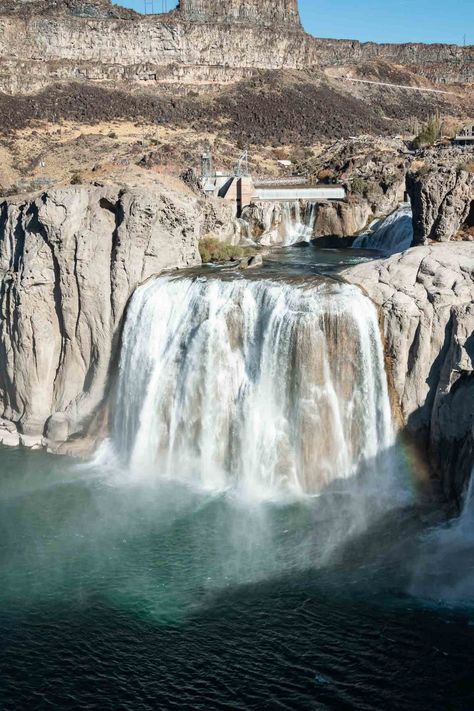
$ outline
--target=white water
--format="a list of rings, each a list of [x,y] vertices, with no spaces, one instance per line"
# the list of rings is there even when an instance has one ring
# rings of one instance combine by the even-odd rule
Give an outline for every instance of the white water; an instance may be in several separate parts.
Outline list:
[[[446,525],[432,529],[427,536],[415,562],[410,592],[415,595],[433,599],[447,603],[460,603],[472,605],[474,598],[474,469],[465,492],[462,511],[459,518],[449,521]]]
[[[284,229],[285,238],[284,245],[287,246],[303,242],[310,242],[314,237],[314,229],[317,212],[315,203],[307,203],[304,207],[300,201],[296,201],[292,203],[283,203],[281,207],[282,211],[282,221]]]
[[[216,278],[164,276],[143,285],[133,296],[125,324],[113,424],[113,445],[121,460],[133,475],[185,480],[215,491],[233,486],[255,499],[287,493],[317,493],[336,479],[343,479],[377,466],[377,457],[392,446],[393,435],[382,348],[376,310],[370,301],[356,288],[348,285],[277,281],[237,278],[228,281]]]
[[[404,251],[410,247],[413,240],[412,212],[410,204],[404,204],[385,219],[379,221],[371,226],[370,230],[357,238],[353,244],[353,248],[379,250],[387,254],[393,254]]]

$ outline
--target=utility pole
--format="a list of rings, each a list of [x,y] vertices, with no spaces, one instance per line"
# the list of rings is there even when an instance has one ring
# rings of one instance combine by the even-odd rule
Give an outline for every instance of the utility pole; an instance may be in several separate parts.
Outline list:
[[[154,0],[144,0],[144,14],[154,14]]]
[[[144,14],[155,14],[155,0],[144,0]],[[167,10],[167,0],[162,0],[161,5],[161,12],[166,14]]]

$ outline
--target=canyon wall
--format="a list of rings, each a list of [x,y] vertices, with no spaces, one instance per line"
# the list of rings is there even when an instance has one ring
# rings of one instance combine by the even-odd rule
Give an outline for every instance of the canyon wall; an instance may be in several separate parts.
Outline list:
[[[232,230],[232,219],[224,204],[199,198],[180,184],[174,188],[151,176],[146,184],[134,185],[70,186],[36,196],[11,198],[0,204],[0,406],[0,442],[32,446],[44,443],[54,449],[67,442],[71,452],[89,430],[99,438],[104,432],[108,386],[114,373],[120,330],[129,299],[138,284],[166,269],[199,265],[198,240],[205,233]],[[405,252],[345,269],[342,275],[348,282],[360,286],[379,307],[382,316],[387,360],[393,386],[395,410],[400,410],[400,427],[411,434],[428,455],[448,497],[459,497],[474,463],[474,250],[469,242],[448,242],[416,247]]]
[[[455,243],[416,247],[386,259],[363,264],[344,270],[343,275],[349,282],[360,286],[380,308],[383,322],[387,361],[392,379],[396,403],[401,413],[400,427],[412,436],[441,482],[444,494],[449,498],[460,498],[474,464],[474,252],[470,243]]]
[[[423,172],[411,171],[407,177],[407,187],[414,210],[414,245],[427,244],[432,241],[443,242],[462,237],[463,228],[473,230],[474,226],[474,173],[471,166],[468,162],[473,153],[467,150],[458,153],[457,162],[451,157],[434,163],[427,163]]]
[[[232,2],[216,2],[216,0],[180,0],[178,10],[185,19],[193,21],[208,22],[214,21],[235,22],[244,22],[253,24],[274,26],[279,25],[289,28],[301,28],[298,6],[298,0],[232,0]]]
[[[0,372],[0,440],[13,444],[19,440],[30,446],[41,443],[45,434],[51,443],[64,441],[83,431],[103,401],[109,370],[114,367],[113,354],[121,322],[129,297],[138,284],[164,269],[190,266],[201,263],[197,247],[201,232],[207,231],[206,216],[197,198],[186,191],[176,192],[155,181],[139,188],[121,188],[116,186],[59,188],[35,197],[6,200],[0,206],[0,358],[2,365]]]
[[[380,59],[409,67],[436,82],[474,81],[474,48],[449,45],[382,45],[345,40],[316,39],[300,29],[296,2],[292,0],[255,3],[250,0],[229,4],[207,1],[201,14],[194,12],[194,5],[167,14],[141,16],[131,12],[116,10],[106,2],[64,3],[61,11],[53,11],[46,2],[31,2],[31,12],[20,12],[25,3],[8,3],[0,12],[0,90],[12,93],[38,90],[52,82],[74,80],[95,81],[178,82],[198,85],[203,81],[236,81],[256,69],[319,69]]]

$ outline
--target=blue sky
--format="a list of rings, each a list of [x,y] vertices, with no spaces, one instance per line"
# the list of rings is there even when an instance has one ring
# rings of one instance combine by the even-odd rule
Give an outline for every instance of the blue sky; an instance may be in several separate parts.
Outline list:
[[[311,33],[319,37],[347,38],[358,39],[362,41],[395,42],[421,41],[426,42],[441,42],[462,44],[466,33],[467,44],[474,44],[474,0],[393,0],[299,0],[301,14],[304,26]],[[143,12],[144,0],[123,0],[119,3]],[[161,10],[163,0],[154,0],[155,11]],[[173,0],[167,0],[168,10],[176,6],[177,2]]]

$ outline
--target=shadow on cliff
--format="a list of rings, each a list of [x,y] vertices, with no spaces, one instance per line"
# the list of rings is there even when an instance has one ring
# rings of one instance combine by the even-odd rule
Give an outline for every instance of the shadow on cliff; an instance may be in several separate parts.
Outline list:
[[[453,363],[448,362],[449,353],[453,347],[454,329],[454,314],[452,310],[445,328],[443,344],[430,369],[426,382],[429,389],[424,404],[409,416],[403,434],[406,442],[417,453],[417,457],[428,464],[432,473],[433,483],[443,497],[461,509],[463,496],[474,465],[474,378],[471,372],[459,373],[457,381],[448,388]],[[407,368],[408,372],[414,367],[420,346],[421,325],[419,325],[410,350]],[[474,333],[466,340],[465,349],[474,364]]]

